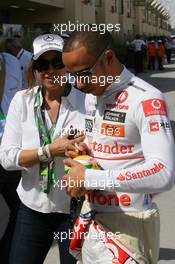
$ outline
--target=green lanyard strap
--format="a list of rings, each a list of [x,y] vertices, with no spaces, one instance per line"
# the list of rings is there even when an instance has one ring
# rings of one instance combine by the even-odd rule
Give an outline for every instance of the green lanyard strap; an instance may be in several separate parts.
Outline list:
[[[6,118],[5,115],[1,112],[0,113],[0,121],[3,120],[7,119]]]
[[[44,116],[42,113],[43,107],[43,100],[42,89],[43,88],[39,87],[36,94],[35,99],[34,106],[34,110],[35,122],[37,126],[39,134],[40,140],[40,146],[44,146],[51,143],[55,129],[56,126],[55,123],[51,125],[53,126],[48,130],[47,130],[45,121]],[[40,163],[40,184],[42,191],[46,193],[50,193],[51,188],[55,182],[55,163],[54,159],[49,161]]]

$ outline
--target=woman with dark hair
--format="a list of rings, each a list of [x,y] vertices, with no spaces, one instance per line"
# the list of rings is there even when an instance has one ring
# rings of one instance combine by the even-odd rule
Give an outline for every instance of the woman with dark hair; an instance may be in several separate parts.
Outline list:
[[[46,34],[36,38],[33,43],[34,53],[32,62],[30,66],[28,75],[30,88],[25,91],[17,92],[10,105],[4,133],[1,144],[0,153],[0,158],[2,166],[8,170],[22,170],[22,178],[17,189],[18,194],[21,201],[11,248],[9,264],[42,264],[52,244],[54,237],[58,239],[60,254],[60,264],[74,263],[74,258],[68,253],[68,239],[70,223],[70,216],[69,211],[70,201],[62,185],[61,177],[64,173],[64,169],[63,160],[65,156],[65,151],[70,151],[77,152],[76,145],[84,140],[84,135],[80,134],[70,140],[67,131],[74,128],[81,129],[80,125],[81,113],[76,110],[75,99],[78,93],[81,101],[84,94],[80,94],[77,90],[73,89],[65,92],[65,87],[58,81],[58,77],[64,76],[65,72],[64,64],[62,62],[62,51],[64,40],[60,37],[53,34]],[[33,87],[34,82],[38,84]]]

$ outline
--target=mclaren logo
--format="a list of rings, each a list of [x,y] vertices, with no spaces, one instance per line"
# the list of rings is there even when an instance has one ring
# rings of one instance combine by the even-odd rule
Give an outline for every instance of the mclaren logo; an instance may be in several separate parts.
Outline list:
[[[48,35],[44,37],[43,40],[48,41],[53,41],[54,39],[54,37],[50,35]]]
[[[126,101],[128,97],[128,92],[126,90],[122,90],[124,91],[118,93],[115,95],[115,99],[116,103],[121,104],[125,101]]]

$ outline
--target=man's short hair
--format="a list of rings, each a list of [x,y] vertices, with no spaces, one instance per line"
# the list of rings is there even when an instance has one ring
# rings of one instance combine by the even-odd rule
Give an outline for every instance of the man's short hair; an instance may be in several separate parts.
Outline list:
[[[5,41],[5,45],[9,44],[16,48],[22,48],[22,44],[19,38],[14,37],[12,38],[7,38]]]
[[[135,38],[138,39],[140,39],[142,37],[138,34],[136,34]]]
[[[69,39],[65,41],[64,47],[63,48],[63,52],[69,52],[73,50],[82,47],[80,46],[85,46],[89,54],[93,55],[98,56],[107,48],[114,50],[114,41],[112,35],[107,31],[103,34],[102,35],[100,31],[74,31],[71,35]]]

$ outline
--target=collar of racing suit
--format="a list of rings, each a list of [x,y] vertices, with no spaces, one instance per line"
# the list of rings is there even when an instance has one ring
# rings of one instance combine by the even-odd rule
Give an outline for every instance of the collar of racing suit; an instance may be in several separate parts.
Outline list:
[[[134,77],[134,73],[133,75],[129,70],[128,71],[124,65],[123,66],[124,68],[123,69],[120,75],[121,76],[116,76],[116,81],[115,81],[111,84],[109,85],[105,91],[102,96],[104,98],[110,95],[114,92],[121,90],[119,89],[123,89],[125,88],[130,84],[133,77]]]

